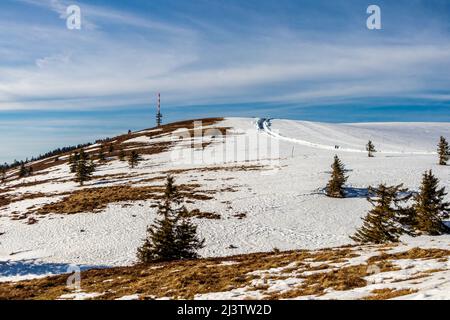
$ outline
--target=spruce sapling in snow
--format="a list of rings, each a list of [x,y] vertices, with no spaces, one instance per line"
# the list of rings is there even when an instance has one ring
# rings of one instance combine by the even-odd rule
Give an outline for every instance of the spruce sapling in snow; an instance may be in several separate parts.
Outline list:
[[[3,185],[6,181],[6,170],[7,169],[3,168],[1,170],[0,176],[0,180]]]
[[[450,203],[444,201],[444,199],[447,194],[444,187],[439,188],[439,181],[433,174],[431,170],[424,173],[419,193],[415,195],[414,199],[415,201],[414,208],[416,216],[416,227],[418,231],[430,235],[440,235],[449,231],[447,226],[444,224],[443,219],[447,219],[449,217],[450,209]]]
[[[121,148],[119,152],[119,156],[118,157],[120,161],[125,161],[126,154],[125,153],[123,149]]]
[[[24,163],[22,162],[20,166],[19,172],[18,174],[19,178],[21,178],[27,176],[28,173],[27,168],[26,168]]]
[[[110,154],[114,152],[114,147],[112,143],[109,144],[109,149],[108,150]]]
[[[93,167],[87,163],[87,157],[83,150],[81,150],[78,162],[77,163],[76,178],[76,182],[79,182],[80,186],[83,186],[85,181],[89,181],[91,177],[93,172]]]
[[[440,140],[438,147],[439,165],[446,165],[448,160],[449,160],[450,154],[450,148],[448,143],[444,137],[442,136],[441,135]]]
[[[345,168],[343,164],[336,154],[333,163],[331,167],[332,169],[331,178],[326,187],[326,192],[327,196],[337,198],[342,198],[345,196],[344,189],[344,185],[348,177],[345,176],[344,171],[345,173]]]
[[[104,152],[104,149],[103,145],[102,145],[99,151],[99,153],[98,157],[100,162],[104,162],[106,160]]]
[[[367,199],[373,206],[365,218],[363,218],[363,226],[350,238],[355,241],[361,243],[371,243],[378,244],[390,242],[398,242],[400,235],[404,233],[404,228],[399,221],[407,209],[400,207],[400,203],[408,201],[411,196],[403,185],[389,186],[382,184],[375,188],[369,188],[369,194],[375,197],[369,196]]]
[[[137,164],[141,161],[141,159],[137,151],[133,150],[130,154],[128,158],[128,162],[131,169],[136,168],[134,167],[138,165]]]
[[[369,140],[367,146],[366,144],[366,149],[368,152],[368,157],[374,157],[374,153],[377,152],[374,145],[371,140]]]
[[[93,174],[95,171],[96,166],[92,158],[91,157],[89,164],[89,170],[90,174]]]
[[[147,237],[142,245],[137,252],[137,257],[141,263],[146,263],[162,261],[169,261],[185,259],[193,259],[198,258],[197,250],[204,248],[204,239],[200,240],[197,235],[197,227],[186,218],[187,214],[187,210],[182,203],[184,200],[174,184],[174,178],[168,175],[164,195],[158,207],[158,214],[162,217],[154,221],[156,222],[147,228]]]
[[[75,154],[70,155],[69,160],[69,165],[71,174],[72,173],[76,173],[77,169],[77,166],[79,158],[79,153],[77,152],[73,153]]]

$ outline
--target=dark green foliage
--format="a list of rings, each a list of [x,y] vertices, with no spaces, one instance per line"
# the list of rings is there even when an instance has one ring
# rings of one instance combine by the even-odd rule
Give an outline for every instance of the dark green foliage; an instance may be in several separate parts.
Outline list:
[[[36,157],[32,157],[30,160],[26,159],[25,161],[20,161],[14,160],[11,164],[5,163],[1,165],[0,166],[0,170],[1,168],[10,169],[18,168],[22,165],[20,164],[25,164],[25,165],[31,162],[33,162],[45,159],[67,153],[73,151],[73,150],[83,148],[91,145],[91,143],[87,143],[85,144],[81,144],[76,146],[72,146],[60,148],[56,149],[40,155]]]
[[[141,160],[141,158],[137,151],[133,150],[129,155],[128,157],[128,161],[130,168],[135,168]]]
[[[137,251],[137,257],[141,263],[147,263],[163,261],[169,261],[185,259],[193,259],[198,258],[197,251],[204,247],[204,239],[200,240],[197,235],[197,227],[186,218],[187,209],[182,205],[183,198],[175,186],[173,177],[168,176],[164,196],[158,207],[158,213],[161,217],[154,222],[147,230],[147,237],[142,245]]]
[[[104,153],[104,149],[103,145],[102,145],[99,151],[98,158],[100,162],[102,162],[106,161],[105,155]]]
[[[403,208],[400,204],[408,201],[412,196],[403,185],[389,186],[382,184],[375,188],[369,188],[370,196],[366,199],[374,206],[363,220],[363,226],[350,238],[355,241],[361,243],[373,243],[378,244],[390,242],[398,242],[400,235],[404,233],[405,229],[401,222],[408,220],[406,217],[411,214],[410,208]]]
[[[80,156],[78,152],[75,152],[75,153],[69,156],[69,162],[70,172],[72,173],[76,173],[77,169],[77,165],[80,158]]]
[[[443,220],[449,218],[450,207],[450,203],[444,201],[444,199],[447,194],[444,187],[439,188],[439,181],[433,174],[431,170],[424,173],[421,186],[418,194],[414,198],[415,201],[414,208],[416,216],[416,227],[419,232],[431,235],[439,235],[449,231],[443,222]]]
[[[332,169],[331,178],[326,187],[326,192],[327,196],[337,198],[342,198],[345,196],[344,189],[344,185],[348,177],[345,176],[345,168],[343,164],[336,154],[333,163],[331,167]]]
[[[81,187],[82,186],[84,185],[84,182],[90,180],[95,168],[92,160],[88,165],[88,158],[84,151],[82,150],[81,150],[78,161],[76,163],[76,172],[75,181],[79,183]]]
[[[439,165],[446,165],[448,160],[449,160],[450,154],[450,148],[448,143],[444,137],[442,136],[441,135],[440,140],[438,147]]]
[[[23,178],[27,176],[28,176],[28,170],[24,163],[23,162],[20,166],[19,171],[19,178]]]
[[[0,181],[2,184],[6,182],[7,175],[6,174],[6,168],[1,168],[0,173]]]
[[[123,149],[120,149],[118,157],[120,161],[125,161],[126,154],[125,153]]]
[[[22,163],[19,170],[18,176],[21,178],[21,177],[25,177],[26,175],[26,168],[24,164],[25,163]]]
[[[25,166],[25,163],[22,163],[20,166],[18,175],[20,179],[21,178],[31,176],[33,173],[33,168],[30,166]]]
[[[112,143],[110,143],[108,149],[108,151],[110,154],[114,152],[114,147]]]
[[[368,157],[374,157],[374,153],[377,152],[373,143],[369,139],[367,146],[366,144],[366,149],[368,152]]]

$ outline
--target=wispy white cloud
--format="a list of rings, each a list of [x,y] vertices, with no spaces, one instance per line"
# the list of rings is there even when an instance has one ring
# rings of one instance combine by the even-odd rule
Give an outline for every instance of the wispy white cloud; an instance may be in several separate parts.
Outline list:
[[[162,91],[168,103],[179,104],[248,101],[308,101],[324,99],[395,95],[409,97],[421,95],[431,99],[443,99],[448,95],[431,93],[450,85],[450,46],[440,38],[433,41],[426,32],[422,42],[419,36],[410,41],[375,36],[373,41],[367,40],[367,34],[347,38],[340,34],[314,39],[315,32],[294,29],[277,25],[272,29],[264,25],[263,32],[256,26],[247,26],[244,34],[233,33],[222,25],[206,19],[192,18],[189,24],[174,23],[111,8],[80,3],[84,19],[94,27],[79,31],[68,31],[60,24],[29,25],[0,22],[8,27],[8,36],[17,34],[17,41],[11,41],[12,48],[0,50],[0,58],[12,59],[15,53],[29,52],[22,57],[22,63],[0,65],[0,110],[23,109],[89,109],[147,103],[155,92]],[[29,5],[38,6],[64,17],[67,2],[62,0],[19,0]],[[441,81],[438,88],[431,87],[430,80],[438,77]],[[118,25],[134,28],[124,30],[113,28]],[[258,20],[249,11],[248,20]],[[0,42],[5,41],[6,35],[0,32]]]

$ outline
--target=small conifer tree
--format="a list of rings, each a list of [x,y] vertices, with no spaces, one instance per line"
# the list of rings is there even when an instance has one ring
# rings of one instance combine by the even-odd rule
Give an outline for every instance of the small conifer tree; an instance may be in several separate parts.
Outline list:
[[[135,168],[141,160],[141,158],[138,152],[134,150],[129,154],[128,158],[128,162],[131,169]]]
[[[197,227],[188,220],[190,219],[185,218],[187,211],[183,204],[183,198],[175,186],[173,177],[168,176],[165,189],[164,195],[158,207],[158,214],[162,217],[154,221],[156,222],[147,228],[147,237],[144,241],[143,245],[137,250],[137,257],[141,263],[146,263],[162,261],[169,261],[185,259],[193,259],[198,258],[197,250],[204,247],[204,239],[200,240],[197,235]]]
[[[109,154],[113,153],[114,151],[114,147],[112,143],[110,143],[109,146],[108,150]]]
[[[91,158],[89,162],[89,172],[91,175],[95,172],[96,166],[92,158]]]
[[[78,152],[74,152],[69,158],[69,162],[70,172],[72,173],[76,173],[77,170],[77,166],[79,158],[80,157]]]
[[[79,183],[81,187],[82,186],[84,185],[84,182],[90,180],[91,177],[93,172],[93,167],[87,163],[87,156],[82,149],[80,153],[79,159],[76,166],[76,174],[75,181]]]
[[[371,140],[369,140],[366,146],[366,149],[368,153],[368,157],[374,157],[374,153],[377,152],[374,145]]]
[[[332,169],[331,178],[326,187],[326,192],[327,196],[337,198],[342,198],[345,196],[344,189],[344,185],[348,177],[345,176],[345,168],[343,164],[336,154],[333,163],[331,167]]]
[[[24,163],[22,162],[20,166],[18,175],[20,179],[21,178],[25,177],[28,175],[28,171],[27,168],[26,168]]]
[[[7,178],[6,172],[6,168],[2,167],[1,170],[0,177],[0,181],[3,185],[6,181],[6,176]]]
[[[439,235],[448,232],[448,227],[444,224],[443,220],[449,218],[450,208],[450,203],[445,201],[444,199],[447,194],[444,187],[439,188],[439,180],[433,174],[431,170],[424,173],[421,185],[420,190],[414,197],[414,208],[416,215],[417,224],[416,225],[417,230],[428,235]]]
[[[98,157],[100,162],[102,162],[106,161],[105,155],[104,152],[104,148],[102,145],[99,151]]]
[[[400,204],[409,200],[411,196],[407,189],[403,185],[389,186],[382,184],[375,188],[369,188],[369,196],[367,199],[373,206],[365,218],[363,218],[363,226],[350,238],[355,241],[361,243],[371,243],[378,244],[390,242],[398,242],[400,235],[404,233],[404,229],[400,222],[401,217],[404,216],[405,212],[409,208],[402,208]]]
[[[126,154],[125,153],[123,149],[121,148],[119,152],[119,156],[118,156],[120,161],[125,161]]]
[[[448,143],[444,137],[442,136],[441,135],[440,140],[438,147],[439,165],[447,165],[447,161],[449,160],[450,154],[450,148]]]

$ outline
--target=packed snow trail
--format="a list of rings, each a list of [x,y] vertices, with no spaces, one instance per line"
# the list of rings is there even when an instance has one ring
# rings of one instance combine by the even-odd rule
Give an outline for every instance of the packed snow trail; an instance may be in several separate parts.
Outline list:
[[[273,131],[271,127],[271,119],[261,118],[257,120],[256,124],[259,129],[263,131],[270,136],[281,140],[309,147],[325,150],[338,151],[356,153],[367,153],[367,150],[363,149],[347,148],[343,148],[339,146],[333,146],[322,144],[315,143],[295,138],[286,137],[278,133]],[[433,155],[437,152],[411,151],[390,151],[386,152],[382,151],[377,151],[378,154],[392,154],[415,155]]]

